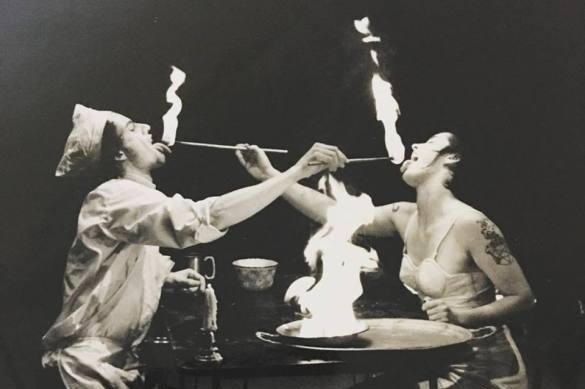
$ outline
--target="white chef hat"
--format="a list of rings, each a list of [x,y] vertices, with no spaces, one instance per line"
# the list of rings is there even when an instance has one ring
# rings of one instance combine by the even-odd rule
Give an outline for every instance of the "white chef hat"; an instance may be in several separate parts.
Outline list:
[[[102,135],[107,121],[112,115],[112,111],[101,111],[86,107],[80,104],[76,104],[74,110],[72,118],[73,126],[72,130],[66,142],[64,151],[54,174],[59,177],[64,176],[82,176],[91,173],[97,166],[100,160]]]

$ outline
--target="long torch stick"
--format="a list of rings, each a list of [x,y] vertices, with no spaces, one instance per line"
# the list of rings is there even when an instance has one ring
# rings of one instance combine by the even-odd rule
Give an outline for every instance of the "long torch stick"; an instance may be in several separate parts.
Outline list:
[[[204,143],[198,142],[176,141],[176,143],[184,145],[197,147],[217,149],[228,150],[247,150],[246,146],[237,146],[217,144]],[[389,157],[366,157],[364,158],[351,158],[347,160],[347,163],[360,163],[364,162],[385,161],[393,159]],[[285,154],[289,151],[284,149],[265,148],[261,148],[262,151],[269,153]],[[315,166],[320,165],[325,163],[322,162],[310,162],[308,166]]]
[[[369,162],[382,161],[392,161],[392,157],[366,157],[364,158],[349,158],[346,163],[348,164],[359,163]],[[308,166],[316,166],[326,164],[323,162],[318,161],[314,162],[309,162]]]
[[[235,146],[227,145],[215,144],[196,142],[181,141],[177,141],[174,143],[190,146],[208,148],[218,149],[233,150],[247,150],[246,146]],[[275,153],[284,154],[288,153],[288,150],[271,148],[261,148],[262,151],[269,153]]]

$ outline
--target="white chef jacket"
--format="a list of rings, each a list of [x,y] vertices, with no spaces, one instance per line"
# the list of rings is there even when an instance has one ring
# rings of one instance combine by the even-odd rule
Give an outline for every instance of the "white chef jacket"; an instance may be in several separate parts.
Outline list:
[[[139,182],[126,179],[114,179],[104,183],[88,194],[80,211],[77,234],[69,251],[64,278],[64,293],[62,311],[42,340],[47,350],[43,357],[43,366],[57,366],[67,389],[88,388],[127,388],[126,384],[137,377],[136,362],[130,351],[141,342],[147,331],[152,317],[157,308],[163,284],[173,265],[173,261],[159,253],[158,246],[182,248],[212,241],[224,235],[226,231],[219,231],[210,224],[210,208],[214,201],[213,197],[197,202],[176,195],[169,197],[159,191],[149,182]]]

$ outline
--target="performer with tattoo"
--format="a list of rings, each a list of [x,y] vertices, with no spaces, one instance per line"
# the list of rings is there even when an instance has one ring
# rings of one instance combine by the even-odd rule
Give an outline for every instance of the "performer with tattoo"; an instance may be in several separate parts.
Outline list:
[[[513,315],[529,309],[535,301],[529,285],[518,263],[510,251],[499,228],[481,212],[457,199],[450,189],[457,167],[463,162],[458,140],[452,133],[440,133],[433,136],[425,143],[412,145],[412,157],[401,166],[402,179],[417,191],[416,203],[400,202],[377,207],[374,223],[361,227],[359,233],[366,236],[385,237],[399,235],[405,243],[399,279],[422,299],[422,307],[430,320],[448,322],[474,329],[483,327],[471,344],[476,351],[472,360],[464,364],[451,366],[440,380],[440,388],[494,388],[517,389],[527,388],[525,368],[519,351],[504,322]],[[318,222],[324,222],[326,209],[334,200],[310,188],[295,183],[285,193],[284,198],[305,215]],[[280,173],[271,166],[265,155],[258,153],[250,158],[240,155],[240,160],[251,175],[261,181]],[[382,376],[361,384],[364,388],[395,387]]]

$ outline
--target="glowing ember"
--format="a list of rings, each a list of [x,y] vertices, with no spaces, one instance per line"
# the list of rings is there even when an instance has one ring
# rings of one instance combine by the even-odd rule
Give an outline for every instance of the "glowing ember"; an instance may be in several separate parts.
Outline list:
[[[402,163],[404,159],[405,149],[400,136],[396,129],[396,122],[400,113],[398,103],[392,94],[392,88],[391,84],[383,79],[379,73],[374,73],[372,80],[372,91],[374,98],[378,121],[382,122],[385,130],[385,145],[389,156],[394,164],[398,164]],[[373,36],[369,28],[370,22],[368,16],[358,20],[354,20],[354,26],[359,33],[365,36],[362,40],[364,43],[381,42],[379,37]],[[378,55],[376,51],[372,49],[370,53],[371,58],[376,67],[379,67]]]
[[[162,137],[162,141],[171,147],[175,143],[177,127],[178,127],[178,116],[182,109],[182,101],[176,93],[179,87],[185,82],[186,74],[175,66],[172,66],[172,71],[170,76],[171,84],[166,93],[166,101],[172,105],[162,118],[164,127]]]
[[[315,271],[320,261],[322,268],[320,280],[309,290],[299,295],[298,302],[302,310],[309,313],[310,317],[303,320],[299,336],[304,337],[324,337],[341,336],[361,331],[366,327],[356,319],[353,309],[353,303],[363,292],[360,277],[361,268],[377,268],[377,255],[374,250],[369,251],[351,243],[352,234],[362,225],[370,223],[374,220],[374,207],[370,198],[366,193],[356,197],[348,194],[343,183],[328,176],[321,179],[321,186],[327,181],[332,196],[336,199],[336,203],[327,210],[327,221],[323,226],[310,240],[304,252],[305,258],[311,269]],[[307,289],[313,286],[309,279],[304,284]],[[290,287],[299,288],[298,282]]]

